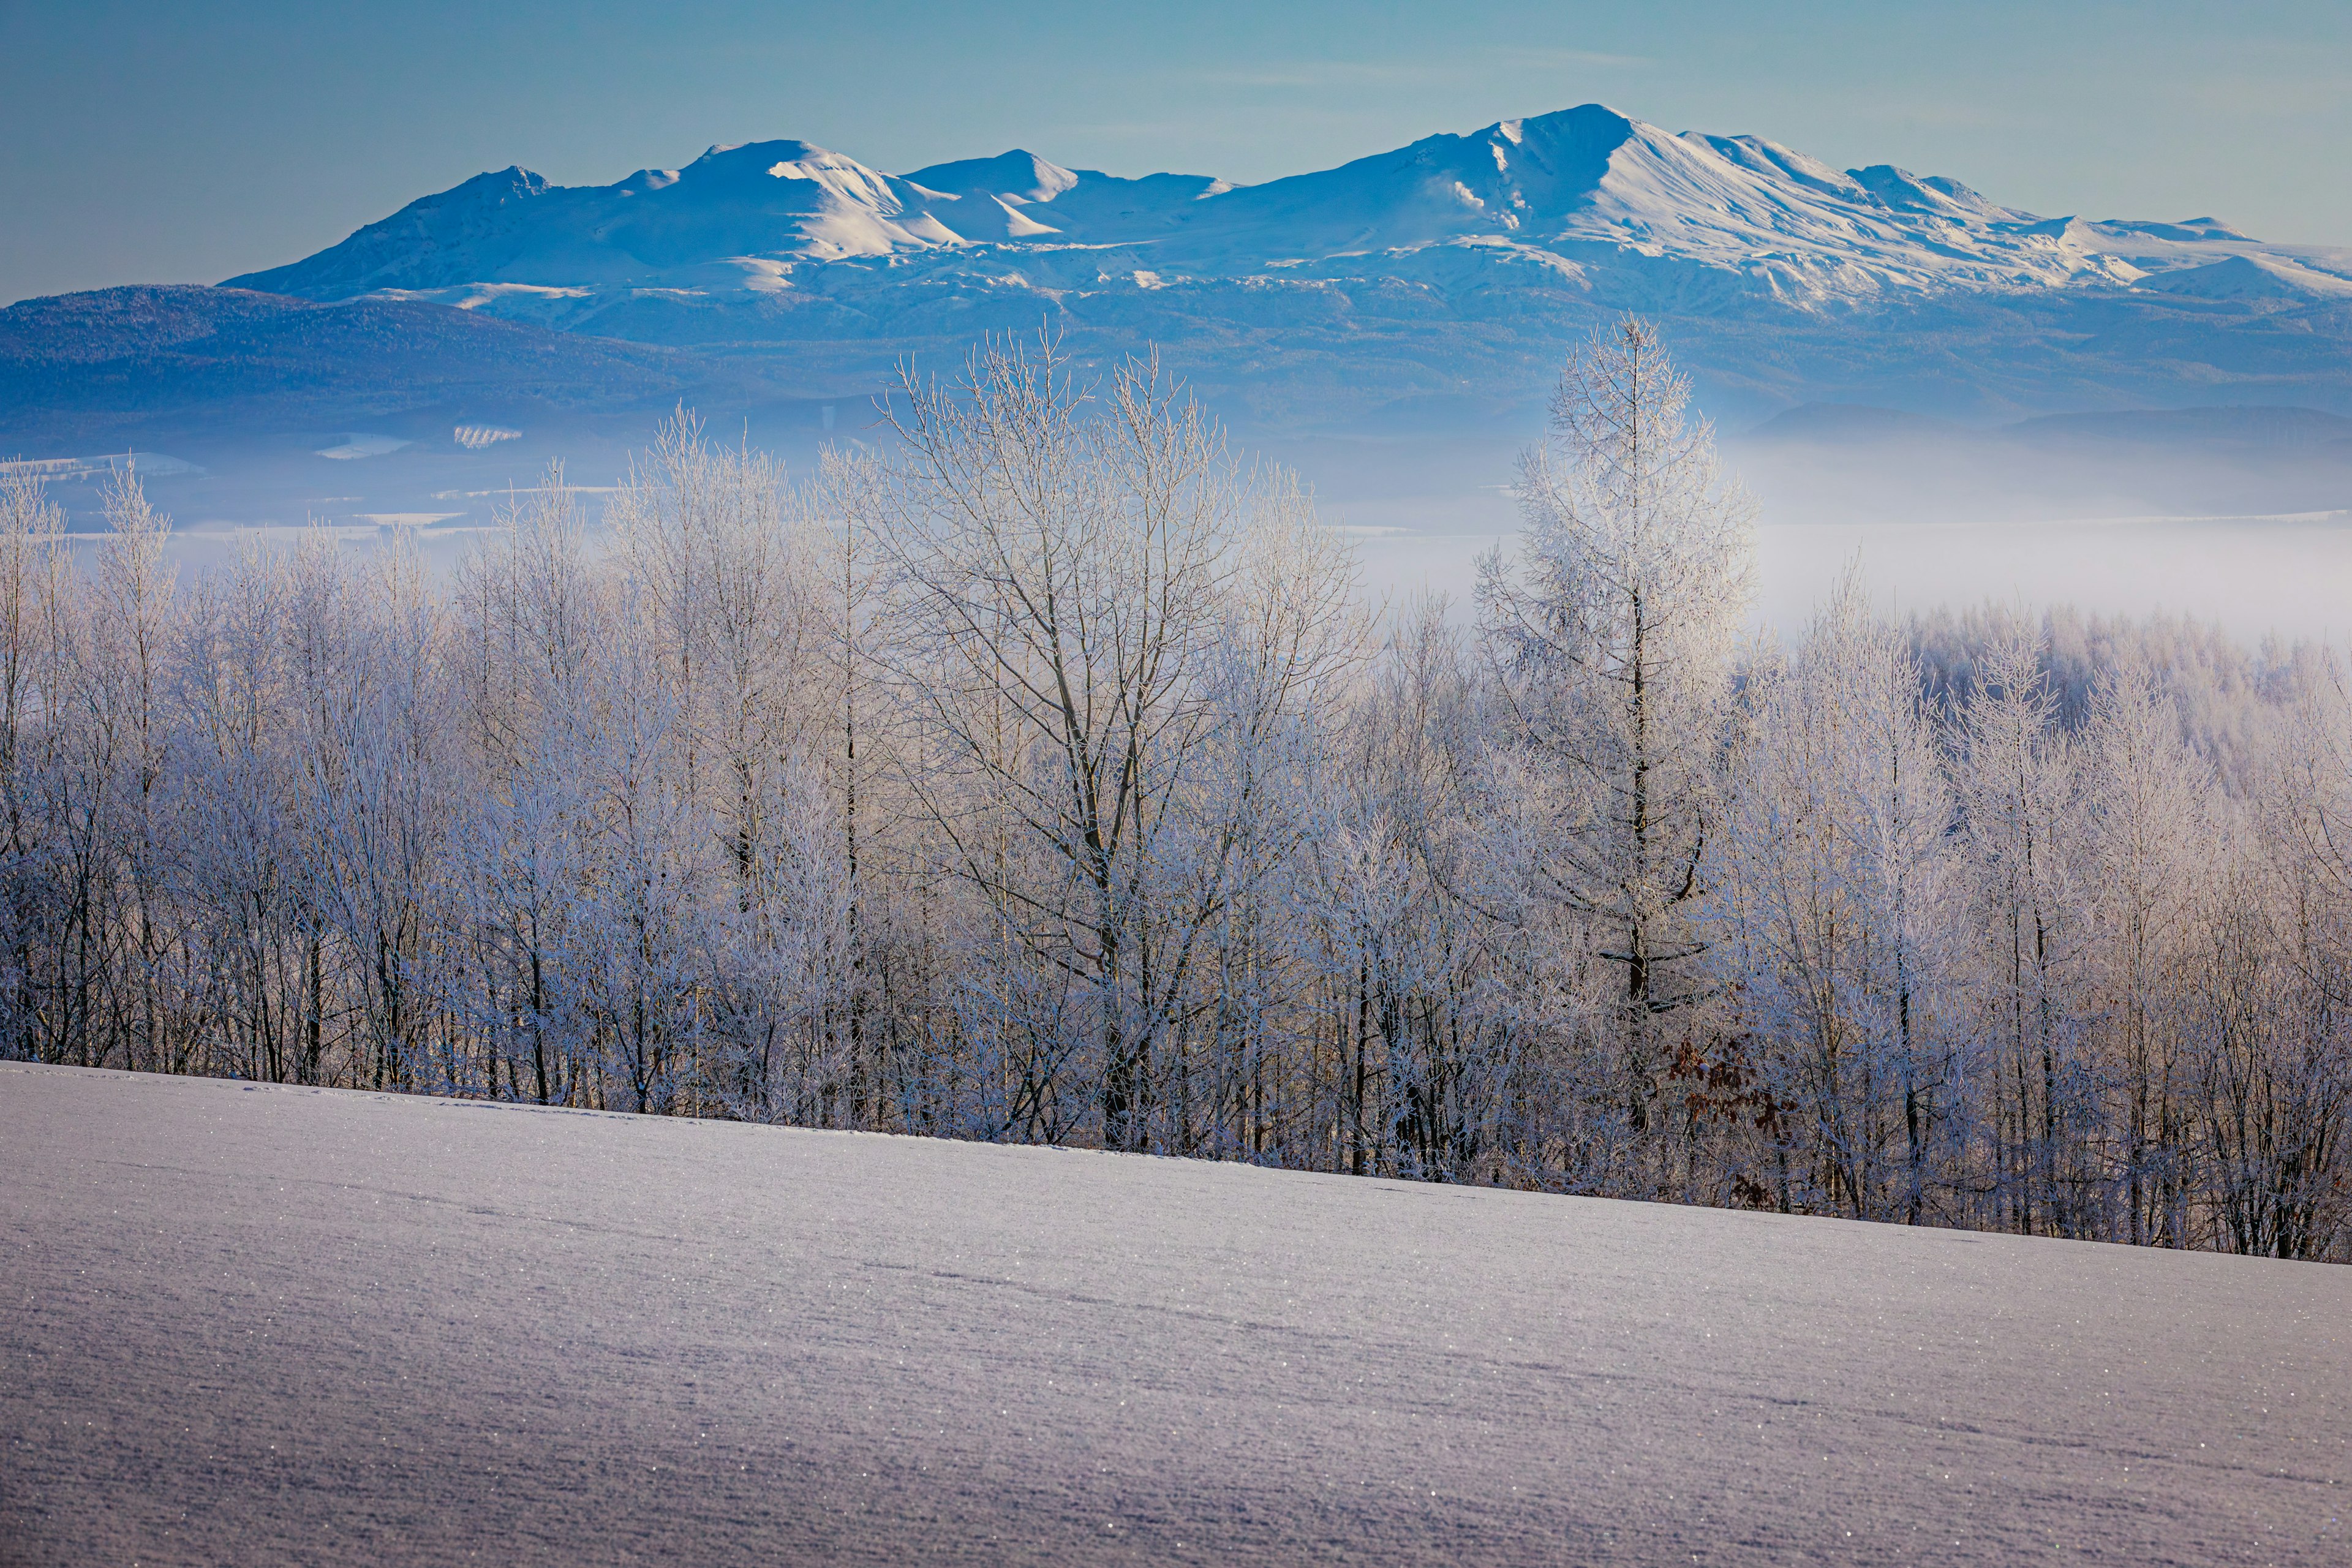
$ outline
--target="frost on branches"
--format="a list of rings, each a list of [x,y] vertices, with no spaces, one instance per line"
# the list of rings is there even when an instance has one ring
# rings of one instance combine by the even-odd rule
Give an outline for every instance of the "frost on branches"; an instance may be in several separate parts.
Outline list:
[[[1293,1166],[2331,1259],[2352,1249],[2352,683],[2324,649],[2242,650],[2202,626],[1970,610],[1890,623],[1851,575],[1785,643],[1752,637],[1750,511],[1653,330],[1633,320],[1596,337],[1561,378],[1549,442],[1524,461],[1519,546],[1484,563],[1474,625],[1429,601],[1368,616],[1349,553],[1293,475],[1248,464],[1155,362],[1083,377],[1050,344],[988,343],[947,382],[907,378],[887,404],[895,440],[833,453],[805,476],[674,420],[595,516],[555,468],[446,580],[401,545],[354,557],[323,534],[182,581],[133,472],[116,481],[105,536],[70,540],[35,478],[0,482],[0,1037],[15,1058],[983,1139],[1061,1142]]]

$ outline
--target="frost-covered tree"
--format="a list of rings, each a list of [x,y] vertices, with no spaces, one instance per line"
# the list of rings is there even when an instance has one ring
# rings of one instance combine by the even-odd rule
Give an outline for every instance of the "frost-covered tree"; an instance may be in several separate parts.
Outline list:
[[[105,488],[106,531],[71,535],[31,468],[0,468],[0,1053],[34,1059],[908,1132],[1103,1145],[1309,1168],[2340,1259],[2352,1248],[2352,678],[2323,649],[2240,646],[2210,626],[1985,608],[1889,620],[1850,577],[1788,641],[1746,640],[1747,519],[1651,330],[1629,321],[1591,347],[1561,385],[1553,443],[1524,466],[1525,547],[1486,566],[1475,626],[1424,601],[1375,622],[1357,602],[1348,549],[1293,479],[1237,460],[1204,415],[1147,361],[1085,384],[1052,350],[984,349],[957,384],[901,386],[896,431],[797,474],[679,416],[604,504],[554,471],[509,501],[455,573],[322,529],[184,573],[135,472]]]
[[[1973,906],[1968,918],[1978,937],[1974,967],[1978,1071],[1990,1088],[1992,1183],[2005,1223],[2022,1232],[2076,1233],[2094,1194],[2082,1140],[2093,1100],[2079,1047],[2086,1020],[2080,986],[2084,921],[2076,747],[2055,725],[2056,703],[2030,637],[2020,629],[1990,647],[1958,730],[1960,785]]]
[[[889,670],[915,733],[904,782],[940,834],[943,862],[986,910],[973,958],[998,968],[971,1001],[975,1026],[1004,1044],[1005,1112],[1028,1128],[1070,1124],[1067,1072],[1075,1067],[1112,1147],[1144,1147],[1166,1108],[1157,1090],[1205,957],[1203,936],[1235,892],[1244,822],[1264,795],[1252,777],[1254,748],[1273,742],[1338,654],[1328,626],[1343,616],[1345,558],[1307,519],[1305,497],[1285,477],[1244,470],[1206,416],[1153,362],[1120,364],[1098,389],[1082,386],[1049,343],[987,345],[951,386],[907,378],[892,416],[902,455],[869,471],[852,500],[854,519],[883,544],[895,585]]]
[[[1588,920],[1599,954],[1618,970],[1627,1114],[1637,1131],[1648,1126],[1657,1060],[1655,1019],[1706,994],[1705,942],[1693,918],[1705,886],[1705,862],[1719,815],[1735,649],[1752,599],[1752,504],[1718,466],[1710,426],[1689,416],[1690,383],[1671,363],[1654,326],[1632,318],[1595,336],[1568,368],[1551,399],[1552,442],[1524,458],[1518,488],[1523,528],[1516,560],[1491,555],[1481,569],[1479,618],[1508,707],[1498,764],[1527,853],[1525,877],[1536,896],[1562,903]]]
[[[303,737],[297,806],[304,821],[309,898],[356,972],[366,1082],[377,1088],[445,1083],[425,1052],[430,990],[427,963],[438,933],[433,921],[444,864],[443,838],[450,819],[441,610],[411,545],[404,542],[378,554],[355,574],[322,548],[315,550],[296,613],[320,618],[298,627],[297,637],[321,661],[315,721]]]
[[[1918,668],[1897,630],[1870,614],[1859,575],[1850,573],[1789,658],[1751,669],[1747,700],[1751,711],[1722,844],[1717,923],[1722,952],[1737,958],[1738,1015],[1756,1038],[1776,1043],[1780,1058],[1764,1065],[1764,1079],[1801,1120],[1782,1125],[1783,1153],[1800,1161],[1795,1176],[1854,1217],[1922,1220],[1929,1215],[1954,1090],[1949,1024],[1942,1010],[1953,968],[1948,941],[1954,810],[1940,746],[1922,694]]]
[[[52,789],[67,733],[62,718],[68,674],[67,615],[72,583],[64,540],[64,519],[36,472],[19,469],[0,476],[0,1029],[10,1054],[35,1059],[64,1059],[68,1048],[49,986],[59,928],[58,818]]]
[[[2135,660],[2103,671],[2094,685],[2082,746],[2082,795],[2087,811],[2089,895],[2098,1032],[2107,1044],[2105,1067],[2121,1103],[2114,1119],[2126,1234],[2131,1241],[2180,1246],[2187,1233],[2188,1090],[2181,1045],[2188,994],[2184,963],[2196,933],[2206,878],[2216,859],[2227,860],[2231,825],[2218,818],[2211,770],[2184,742],[2179,710],[2147,664]]]

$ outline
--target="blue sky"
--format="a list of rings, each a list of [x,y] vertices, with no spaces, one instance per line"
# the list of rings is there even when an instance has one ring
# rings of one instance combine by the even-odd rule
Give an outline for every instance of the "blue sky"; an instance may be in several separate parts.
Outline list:
[[[206,281],[306,255],[421,195],[516,162],[564,184],[611,182],[643,165],[677,165],[713,142],[800,136],[892,171],[1022,145],[1061,163],[1134,174],[1169,168],[1253,182],[1333,163],[1420,137],[1596,100],[1670,129],[1760,133],[1843,166],[1884,161],[1963,179],[1999,201],[2048,214],[2174,217],[2213,213],[2268,239],[2352,244],[2352,5],[2339,0],[2274,4],[1755,4],[1351,5],[1213,0],[1163,6],[1128,3],[735,5],[201,3],[0,0],[0,300],[128,281]]]

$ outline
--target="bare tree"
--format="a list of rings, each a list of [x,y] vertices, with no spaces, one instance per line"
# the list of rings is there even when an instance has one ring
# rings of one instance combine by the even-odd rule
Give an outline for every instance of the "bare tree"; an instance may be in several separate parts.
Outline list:
[[[50,805],[64,730],[60,721],[68,673],[68,599],[71,586],[63,538],[64,520],[36,471],[14,468],[0,478],[0,811],[5,811],[0,832],[0,919],[5,919],[5,1049],[19,1058],[61,1059],[68,1045],[55,1030],[54,998],[47,996],[48,952],[58,940],[58,843]]]
[[[1529,849],[1526,871],[1533,890],[1585,916],[1601,957],[1619,968],[1625,1114],[1637,1132],[1649,1129],[1656,1068],[1655,1017],[1697,1000],[1709,987],[1697,963],[1706,946],[1692,919],[1719,808],[1734,650],[1752,598],[1752,504],[1717,466],[1709,426],[1688,418],[1690,384],[1671,363],[1653,326],[1631,317],[1595,337],[1570,365],[1552,398],[1553,447],[1538,447],[1523,458],[1519,491],[1523,522],[1519,556],[1507,564],[1498,552],[1484,562],[1479,592],[1481,623],[1510,706],[1502,762]]]
[[[448,578],[426,572],[404,534],[378,545],[313,529],[289,552],[253,544],[184,580],[135,472],[113,477],[106,534],[70,537],[31,469],[0,469],[0,1052],[44,1059],[636,1110],[1129,1148],[1312,1168],[2327,1258],[2352,1258],[2352,689],[2324,649],[2240,647],[2210,626],[1985,609],[1890,622],[1851,574],[1789,644],[1740,638],[1748,600],[1748,515],[1650,328],[1630,321],[1590,345],[1555,398],[1555,443],[1525,460],[1523,548],[1486,563],[1475,628],[1427,600],[1381,624],[1358,601],[1349,551],[1290,475],[1242,462],[1184,392],[1148,360],[1084,380],[1051,344],[985,346],[948,385],[905,378],[877,441],[834,451],[806,479],[676,417],[602,513],[552,468]]]
[[[2189,1111],[2182,1036],[2188,995],[2184,963],[2195,932],[2204,878],[2229,827],[2218,818],[2211,770],[2185,744],[2176,706],[2149,667],[2136,661],[2104,671],[2094,688],[2083,748],[2083,794],[2088,807],[2093,962],[2098,976],[2097,1026],[2109,1046],[2110,1070],[2121,1099],[2118,1162],[2126,1235],[2133,1243],[2186,1246]]]
[[[1990,1181],[2004,1222],[2020,1231],[2075,1235],[2092,1197],[2076,1133],[2091,1100],[2077,1048],[2085,1019],[2078,991],[2083,928],[2076,751],[2073,739],[2054,729],[2055,701],[2030,637],[2020,628],[1990,647],[1959,729],[1961,793],[1978,931],[1978,1019],[1995,1119]]]
[[[1345,561],[1314,545],[1302,495],[1278,477],[1245,475],[1202,413],[1152,362],[1118,366],[1097,396],[1078,384],[1049,341],[1034,350],[991,343],[951,387],[906,378],[893,417],[904,451],[857,493],[857,515],[889,554],[898,606],[891,671],[919,729],[928,769],[908,784],[941,835],[948,863],[989,910],[988,947],[1035,968],[995,990],[1026,1043],[1013,1113],[1032,1129],[1055,1121],[1059,1078],[1084,1053],[1108,1145],[1136,1148],[1146,1142],[1156,1054],[1169,1047],[1193,983],[1203,933],[1231,894],[1236,831],[1227,814],[1205,821],[1188,809],[1218,776],[1239,786],[1227,807],[1248,810],[1247,784],[1219,772],[1271,723],[1265,709],[1302,701],[1331,655],[1312,625]],[[1255,591],[1265,614],[1254,631],[1243,608]]]
[[[1804,1121],[1769,1121],[1781,1133],[1779,1205],[1792,1207],[1788,1155],[1804,1163],[1793,1178],[1854,1217],[1926,1219],[1953,1075],[1947,1021],[1939,1013],[1953,967],[1945,935],[1949,924],[1951,794],[1916,664],[1897,630],[1870,614],[1859,574],[1850,571],[1789,659],[1751,668],[1747,701],[1753,715],[1738,757],[1738,781],[1724,837],[1717,921],[1725,958],[1737,957],[1741,1021],[1755,1037],[1787,1047],[1787,1059],[1766,1065],[1766,1081]]]

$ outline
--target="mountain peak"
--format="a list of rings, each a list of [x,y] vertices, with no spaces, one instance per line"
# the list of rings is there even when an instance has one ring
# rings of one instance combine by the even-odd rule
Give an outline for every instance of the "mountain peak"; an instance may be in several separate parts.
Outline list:
[[[991,158],[962,160],[931,165],[902,176],[908,183],[940,194],[959,196],[980,193],[1021,204],[1047,203],[1078,184],[1079,174],[1024,150],[1015,149]]]
[[[1844,172],[1760,136],[1670,132],[1591,101],[1462,133],[1441,132],[1337,166],[1243,187],[1189,174],[1126,178],[1066,167],[1022,147],[890,175],[815,143],[786,139],[714,145],[680,170],[643,169],[611,186],[558,188],[520,166],[485,174],[410,205],[306,261],[236,281],[324,300],[394,289],[499,311],[549,312],[551,297],[595,300],[656,289],[679,300],[836,298],[824,267],[889,258],[894,287],[1034,290],[1052,295],[1146,277],[1293,283],[1318,278],[1444,279],[1446,289],[1509,266],[1543,287],[1580,293],[1600,286],[1635,308],[1754,294],[1800,307],[1946,291],[2131,286],[2154,274],[2158,290],[2224,289],[2231,297],[2331,298],[2342,263],[2309,256],[2185,277],[2255,244],[2218,223],[2101,224],[2035,216],[1998,204],[1958,180],[1877,163]],[[602,307],[563,303],[570,321]]]
[[[2287,300],[2352,300],[2352,279],[2313,269],[2284,258],[2237,253],[2203,265],[2165,271],[2137,281],[2135,288],[2191,298]]]
[[[552,188],[542,175],[517,165],[509,165],[504,169],[479,174],[442,193],[421,198],[412,207],[429,203],[451,205],[467,202],[501,202],[509,199],[543,196]]]
[[[1947,217],[1986,219],[2022,218],[2032,216],[1995,205],[1971,188],[1957,181],[1940,176],[1919,176],[1891,164],[1877,164],[1848,171],[1850,178],[1890,208]]]
[[[1539,139],[1549,136],[1572,136],[1582,140],[1621,138],[1633,134],[1642,122],[1602,103],[1595,101],[1502,122],[1488,131],[1507,135],[1514,142],[1524,144],[1531,138]],[[1516,129],[1505,132],[1506,125]]]
[[[680,174],[700,171],[706,174],[756,169],[777,163],[823,163],[839,159],[841,155],[821,146],[794,139],[774,139],[749,142],[712,145],[688,165]]]

